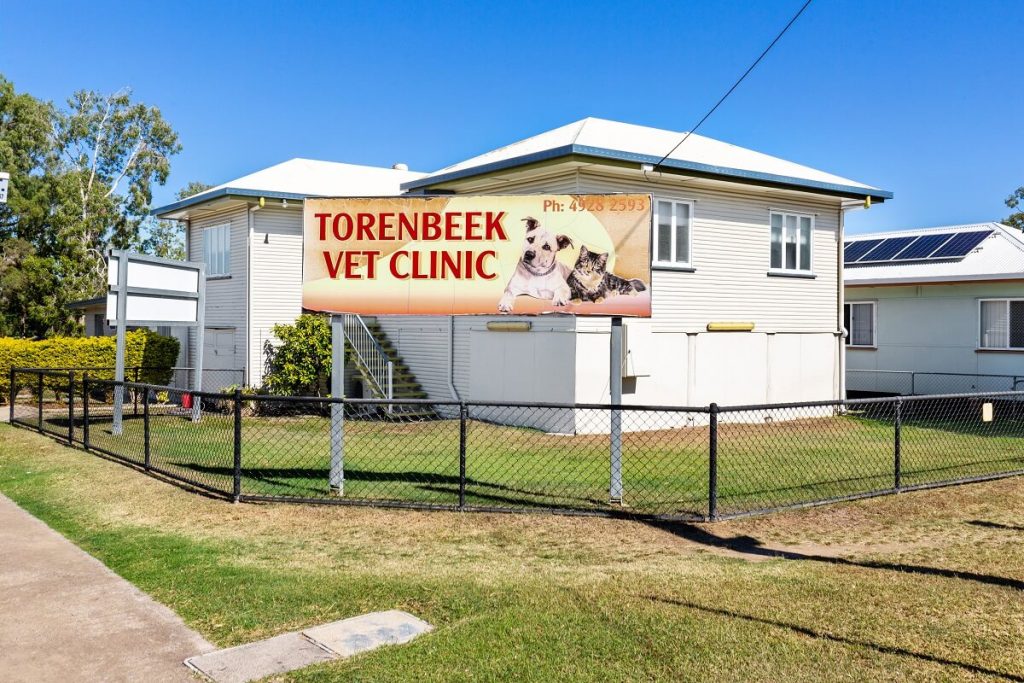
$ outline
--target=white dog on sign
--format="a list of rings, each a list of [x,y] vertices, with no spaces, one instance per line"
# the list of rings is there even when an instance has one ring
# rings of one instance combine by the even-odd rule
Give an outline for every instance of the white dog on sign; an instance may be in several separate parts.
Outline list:
[[[499,313],[506,314],[512,313],[516,297],[524,295],[543,300],[550,300],[553,306],[565,306],[568,302],[571,295],[567,281],[571,269],[557,260],[556,255],[562,249],[573,246],[572,240],[566,235],[556,235],[542,228],[538,220],[532,217],[523,218],[527,225],[527,230],[523,244],[521,257],[512,276],[507,284],[498,306]]]

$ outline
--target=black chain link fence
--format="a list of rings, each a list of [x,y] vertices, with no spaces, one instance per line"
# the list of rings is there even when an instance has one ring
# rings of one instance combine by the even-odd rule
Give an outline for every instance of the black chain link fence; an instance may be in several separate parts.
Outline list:
[[[241,393],[190,392],[178,388],[96,379],[70,372],[19,368],[11,373],[10,421],[232,500],[294,501],[474,510],[542,510],[584,514],[628,515],[686,519],[715,519],[1024,473],[1024,392],[1001,392],[749,406],[680,408],[596,405],[526,404],[256,396]],[[122,417],[118,426],[114,406],[121,391]]]

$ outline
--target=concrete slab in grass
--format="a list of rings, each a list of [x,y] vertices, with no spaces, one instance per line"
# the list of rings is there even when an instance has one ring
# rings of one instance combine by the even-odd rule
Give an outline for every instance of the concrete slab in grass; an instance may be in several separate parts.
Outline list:
[[[386,645],[405,643],[433,628],[430,624],[402,611],[392,610],[363,615],[315,627],[302,632],[291,632],[265,640],[194,657],[184,661],[188,667],[216,683],[242,683],[292,671],[319,663],[349,656]]]
[[[184,662],[188,667],[217,683],[243,683],[291,671],[322,662],[337,659],[336,655],[318,646],[296,631],[260,641],[189,658]]]
[[[303,635],[312,641],[342,657],[347,657],[385,645],[401,644],[408,642],[422,634],[431,631],[433,627],[428,623],[400,610],[390,610],[362,615],[312,628],[303,631]]]

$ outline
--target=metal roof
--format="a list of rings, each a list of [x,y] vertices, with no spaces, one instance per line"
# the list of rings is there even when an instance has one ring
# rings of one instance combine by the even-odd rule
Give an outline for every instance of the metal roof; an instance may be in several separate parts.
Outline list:
[[[947,283],[994,280],[1024,280],[1024,234],[1005,225],[992,222],[906,230],[881,233],[869,233],[847,236],[846,243],[875,239],[899,237],[914,237],[931,234],[992,231],[991,235],[965,256],[957,259],[910,261],[895,261],[862,265],[848,263],[844,269],[844,281],[847,286],[891,285],[919,283]]]
[[[82,309],[100,305],[105,305],[108,298],[104,295],[102,296],[70,302],[66,306],[71,309]]]
[[[425,174],[410,171],[299,158],[295,158],[230,181],[179,201],[155,209],[150,213],[159,217],[164,217],[189,207],[215,199],[229,196],[274,198],[300,201],[306,197],[325,196],[388,196],[401,194],[401,183],[420,177]]]
[[[657,164],[665,153],[679,142],[684,133],[595,118],[586,118],[457,163],[422,177],[402,183],[403,190],[414,190],[534,163],[575,155],[612,161],[626,161],[641,164]],[[859,198],[869,197],[878,201],[892,198],[891,192],[775,157],[694,134],[660,165],[664,168],[680,170],[694,174],[752,183],[791,187]]]

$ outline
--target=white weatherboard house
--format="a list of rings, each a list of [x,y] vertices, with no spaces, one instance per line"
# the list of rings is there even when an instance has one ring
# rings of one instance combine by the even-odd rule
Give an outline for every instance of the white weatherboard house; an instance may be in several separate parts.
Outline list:
[[[681,133],[598,119],[588,118],[458,163],[430,174],[295,159],[154,211],[158,216],[187,221],[190,259],[206,259],[212,280],[208,285],[207,337],[221,357],[246,368],[249,384],[261,382],[264,349],[274,323],[292,321],[300,311],[302,196],[326,195],[572,193],[646,192],[654,196],[652,318],[626,320],[627,359],[624,365],[624,403],[686,405],[759,403],[839,398],[843,393],[843,300],[841,255],[844,211],[892,197],[889,192],[787,161],[694,134],[654,171],[652,166],[683,137]],[[609,318],[533,317],[529,332],[489,331],[486,324],[498,317],[378,317],[369,328],[393,347],[412,394],[437,399],[532,401],[592,403],[609,401]],[[740,324],[749,331],[714,331],[720,323]]]
[[[860,235],[849,238],[845,250],[846,312],[851,335],[847,341],[848,390],[887,393],[934,393],[1005,390],[1024,387],[1024,234],[996,222]]]
[[[292,323],[301,313],[302,239],[302,206],[305,196],[386,196],[400,194],[402,183],[422,176],[400,168],[390,169],[294,158],[153,211],[158,217],[186,222],[186,252],[190,260],[207,262],[206,325],[204,363],[206,369],[243,369],[244,383],[258,387],[262,382],[267,342],[275,342],[271,330],[276,323]]]

